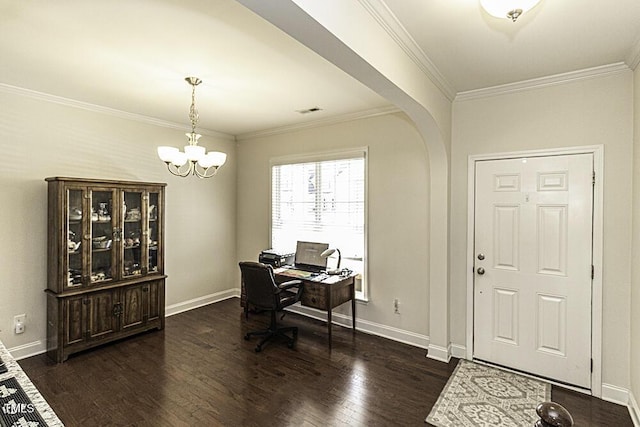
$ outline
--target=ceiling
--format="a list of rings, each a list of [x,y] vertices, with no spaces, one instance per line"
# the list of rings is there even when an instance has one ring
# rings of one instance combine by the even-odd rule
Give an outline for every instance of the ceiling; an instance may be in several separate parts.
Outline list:
[[[456,93],[512,83],[627,61],[631,63],[640,52],[640,0],[618,0],[611,2],[600,0],[544,0],[514,23],[507,19],[497,19],[483,11],[478,0],[384,0],[391,11],[451,86]]]
[[[233,0],[60,0],[0,1],[0,88],[16,87],[188,126],[188,112],[191,88],[183,79],[192,74],[204,80],[195,93],[200,117],[199,127],[235,136],[389,108],[389,102]],[[545,0],[515,23],[490,17],[481,10],[477,0],[358,0],[362,3],[374,3],[399,39],[416,52],[452,97],[457,93],[621,62],[635,65],[640,47],[640,0],[617,0],[614,8],[602,0]],[[319,107],[319,112],[304,115],[296,111]]]

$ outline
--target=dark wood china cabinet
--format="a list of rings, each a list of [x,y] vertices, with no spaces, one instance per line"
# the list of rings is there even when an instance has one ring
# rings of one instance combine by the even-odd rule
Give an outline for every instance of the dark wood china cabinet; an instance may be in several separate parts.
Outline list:
[[[57,362],[64,362],[70,354],[147,330],[164,328],[165,279],[164,270],[164,191],[166,184],[55,177],[46,179],[48,186],[48,268],[47,305],[47,354]]]

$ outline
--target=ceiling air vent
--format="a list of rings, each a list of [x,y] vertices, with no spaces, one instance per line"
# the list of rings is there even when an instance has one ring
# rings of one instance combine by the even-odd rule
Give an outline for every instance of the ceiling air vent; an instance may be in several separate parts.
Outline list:
[[[318,107],[314,107],[306,109],[298,110],[295,111],[301,114],[306,114],[322,111],[322,108]]]

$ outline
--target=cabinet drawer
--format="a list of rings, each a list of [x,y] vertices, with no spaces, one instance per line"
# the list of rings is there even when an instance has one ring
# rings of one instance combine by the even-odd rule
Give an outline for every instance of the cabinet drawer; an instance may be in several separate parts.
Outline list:
[[[326,293],[327,287],[323,285],[306,282],[304,284],[304,290],[301,297],[301,301],[302,305],[325,310],[328,308],[328,302]]]

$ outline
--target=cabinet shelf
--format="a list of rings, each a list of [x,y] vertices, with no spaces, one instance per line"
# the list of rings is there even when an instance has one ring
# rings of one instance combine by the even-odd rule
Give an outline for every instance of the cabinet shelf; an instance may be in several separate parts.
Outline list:
[[[92,251],[92,253],[96,253],[107,252],[111,251],[111,248],[107,248],[103,249],[99,248],[93,248]]]

